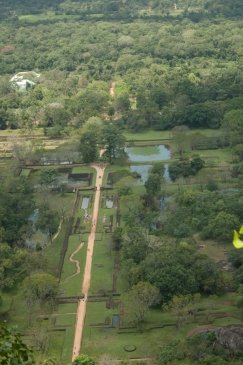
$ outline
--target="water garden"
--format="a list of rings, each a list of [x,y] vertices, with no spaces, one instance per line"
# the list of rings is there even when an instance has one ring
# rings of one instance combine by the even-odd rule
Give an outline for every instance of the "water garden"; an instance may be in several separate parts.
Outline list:
[[[137,209],[137,216],[145,210],[137,198],[145,192],[145,184],[156,165],[162,163],[164,167],[161,176],[161,192],[155,199],[150,197],[147,203],[146,211],[155,203],[157,217],[146,223],[138,230],[142,233],[146,224],[147,234],[143,237],[149,237],[149,250],[159,250],[161,244],[158,239],[169,211],[176,203],[173,193],[184,190],[189,180],[195,182],[192,187],[196,193],[204,186],[199,179],[200,171],[193,181],[190,177],[180,180],[172,181],[169,174],[169,166],[178,158],[173,140],[164,144],[160,142],[150,145],[148,141],[144,146],[135,145],[126,147],[128,159],[124,165],[107,165],[101,188],[101,195],[92,268],[92,276],[82,346],[82,350],[95,356],[103,352],[107,339],[109,343],[106,347],[110,354],[125,359],[133,357],[141,358],[151,356],[152,352],[147,343],[147,338],[154,345],[158,336],[162,336],[165,345],[177,335],[177,314],[162,312],[158,308],[149,311],[142,332],[136,327],[128,325],[126,316],[120,305],[120,296],[127,288],[119,257],[119,240],[115,243],[113,235],[117,227],[124,224],[123,218],[127,211]],[[56,354],[62,363],[66,365],[71,355],[77,305],[76,299],[69,303],[65,302],[67,297],[77,297],[80,293],[80,284],[83,279],[87,248],[87,241],[91,227],[94,199],[95,171],[87,165],[63,166],[28,166],[21,170],[20,175],[30,181],[34,186],[36,198],[41,201],[45,195],[54,208],[58,206],[64,217],[63,224],[60,228],[59,236],[51,243],[46,232],[47,244],[39,245],[52,259],[58,267],[57,251],[63,261],[59,272],[60,278],[61,298],[58,307],[52,315],[45,314],[46,321],[40,320],[42,331],[47,330],[49,334],[48,355]],[[235,311],[235,297],[231,300],[227,297],[210,299],[215,307],[215,314],[209,307],[209,301],[201,300],[202,312],[196,308],[197,313],[194,319],[190,317],[182,329],[187,332],[203,323],[238,323],[239,319]],[[220,247],[209,242],[200,243],[198,249],[224,264],[227,260],[224,246]],[[213,169],[219,173],[226,171],[227,158],[223,167],[212,166],[211,161],[215,155],[210,151],[203,151],[207,163],[204,169],[205,176],[210,176]],[[219,192],[236,194],[238,190],[232,184],[229,188],[221,184]],[[38,210],[34,210],[29,218],[33,225],[38,219]],[[222,303],[227,300],[229,304],[228,318],[223,311]],[[187,228],[179,225],[175,234],[179,235]],[[15,298],[11,312],[17,309],[19,298]],[[178,241],[182,247],[188,247],[188,241]],[[35,242],[41,241],[37,230]],[[58,187],[66,185],[65,191],[61,191]],[[9,300],[5,295],[5,309]],[[32,243],[28,245],[33,249]]]

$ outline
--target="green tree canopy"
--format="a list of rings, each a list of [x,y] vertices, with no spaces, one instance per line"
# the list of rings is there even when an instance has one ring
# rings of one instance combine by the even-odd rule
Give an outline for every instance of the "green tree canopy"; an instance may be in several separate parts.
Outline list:
[[[0,245],[0,290],[7,290],[11,289],[20,281],[25,277],[26,273],[26,266],[25,266],[28,255],[27,251],[22,248],[14,248],[3,242]]]
[[[101,139],[104,146],[106,150],[105,154],[107,157],[110,163],[112,163],[116,158],[121,157],[124,153],[125,138],[124,137],[118,127],[113,123],[106,123],[103,128]]]
[[[17,365],[33,365],[36,363],[33,357],[33,350],[22,341],[20,334],[15,332],[16,331],[11,331],[7,329],[6,325],[0,322],[0,363],[4,365],[8,365],[12,364]]]
[[[212,218],[207,227],[205,227],[202,231],[202,236],[205,238],[214,238],[220,241],[220,240],[228,242],[231,241],[232,237],[232,232],[240,226],[240,222],[237,216],[233,214],[225,212],[219,212],[216,216]]]
[[[59,293],[58,283],[56,278],[52,274],[45,273],[39,272],[41,273],[35,273],[25,279],[23,283],[23,287],[27,304],[30,306],[37,304],[48,304],[52,305],[56,302],[56,298]]]
[[[89,356],[85,354],[80,354],[80,355],[76,357],[74,361],[73,360],[72,365],[95,365],[95,363],[93,359]]]
[[[84,164],[85,163],[89,163],[94,162],[97,158],[98,156],[97,137],[94,131],[87,131],[83,133],[80,139],[80,149]]]
[[[150,307],[159,303],[160,299],[160,295],[159,290],[148,282],[139,282],[130,289],[122,297],[122,302],[124,306],[125,319],[131,324],[141,327],[145,320],[148,311]]]
[[[56,211],[52,211],[47,203],[43,203],[39,208],[39,213],[38,218],[36,224],[36,228],[42,230],[43,232],[47,232],[50,237],[56,232],[58,227],[59,221],[59,216],[57,212]]]
[[[58,171],[56,169],[52,168],[48,168],[46,169],[42,169],[40,172],[40,184],[49,186],[47,185],[55,184],[55,183],[57,179]]]
[[[157,196],[161,191],[162,176],[160,174],[150,173],[148,179],[145,183],[145,186],[147,194],[151,196]]]

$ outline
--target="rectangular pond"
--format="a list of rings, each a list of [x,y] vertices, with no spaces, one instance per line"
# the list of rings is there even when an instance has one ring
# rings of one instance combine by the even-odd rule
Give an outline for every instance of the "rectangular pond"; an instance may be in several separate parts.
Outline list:
[[[165,170],[163,176],[166,183],[171,182],[171,179],[169,173],[169,166],[168,164],[164,164]]]
[[[110,209],[113,208],[114,200],[113,196],[107,196],[106,199],[106,208]]]
[[[148,146],[126,147],[125,150],[128,155],[129,160],[133,162],[141,162],[152,161],[150,162],[159,161],[165,161],[170,159],[171,157],[171,152],[168,146],[167,146],[163,144],[157,144],[159,145]]]
[[[88,209],[90,200],[90,197],[88,196],[83,196],[81,205],[81,209],[85,210]]]
[[[142,184],[144,184],[147,180],[149,176],[149,173],[152,167],[152,165],[142,164],[138,164],[140,165],[131,165],[130,167],[130,171],[138,175],[138,182]],[[171,180],[169,175],[168,164],[164,164],[165,170],[163,176],[166,183],[170,182]]]
[[[148,178],[150,169],[152,168],[152,165],[132,165],[130,166],[130,170],[135,176],[135,173],[138,177],[139,182],[144,184],[145,182]]]
[[[62,172],[61,169],[57,176],[56,181],[58,185],[68,185],[74,187],[80,187],[80,188],[89,186],[90,184],[90,180],[93,177],[87,174],[86,173],[84,177],[79,175],[72,175],[68,172]]]

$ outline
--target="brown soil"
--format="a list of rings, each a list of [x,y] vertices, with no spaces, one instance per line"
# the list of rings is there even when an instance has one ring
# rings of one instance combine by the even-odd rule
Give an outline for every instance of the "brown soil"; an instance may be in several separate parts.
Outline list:
[[[75,334],[74,339],[73,350],[72,361],[79,355],[82,339],[83,330],[85,318],[87,301],[88,294],[90,286],[91,276],[92,262],[94,246],[97,225],[98,219],[99,208],[100,194],[100,189],[104,173],[105,166],[96,165],[92,165],[96,170],[97,175],[96,178],[96,184],[97,189],[95,194],[93,212],[92,222],[92,226],[90,234],[88,238],[87,250],[86,261],[83,280],[81,291],[84,295],[84,298],[79,301],[78,306],[77,312]]]

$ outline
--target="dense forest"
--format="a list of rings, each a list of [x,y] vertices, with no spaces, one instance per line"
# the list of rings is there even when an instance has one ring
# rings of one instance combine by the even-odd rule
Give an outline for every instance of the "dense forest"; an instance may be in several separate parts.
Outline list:
[[[235,8],[234,18],[226,19],[223,12],[229,13],[226,2],[195,1],[185,7],[185,2],[178,3],[179,15],[163,16],[161,20],[154,19],[149,10],[145,17],[113,21],[98,19],[83,21],[76,19],[79,6],[82,15],[87,3],[81,2],[65,2],[56,5],[60,12],[60,19],[51,13],[45,15],[45,11],[50,11],[48,2],[39,2],[36,12],[44,11],[44,19],[38,15],[25,16],[30,4],[23,2],[13,18],[8,13],[1,23],[1,118],[0,129],[22,127],[24,123],[38,122],[42,126],[55,126],[58,118],[59,128],[74,124],[79,126],[91,116],[116,116],[122,126],[135,130],[151,127],[158,129],[170,129],[177,125],[185,125],[191,128],[218,128],[234,112],[234,120],[242,105],[242,23],[240,18],[242,3],[235,0],[231,3],[231,12]],[[24,96],[18,94],[10,88],[7,75],[26,70],[37,70],[43,74],[38,86],[31,92]],[[124,6],[137,13],[144,7],[153,9],[163,5],[171,10],[171,1],[162,1],[161,4],[141,2],[125,2]],[[109,81],[116,75],[122,79],[116,99],[111,101],[109,97]],[[206,19],[195,21],[188,16],[198,9],[207,15]],[[103,10],[95,8],[101,6],[99,2],[89,2],[90,13],[95,15]],[[70,15],[65,6],[74,8]],[[51,107],[54,102],[58,102],[60,107]],[[117,10],[118,15],[122,12]]]
[[[85,169],[86,176],[92,172],[90,164],[99,163],[109,168],[103,190],[111,190],[117,202],[113,228],[105,226],[107,210],[99,223],[99,242],[109,242],[107,257],[115,262],[103,265],[96,263],[95,269],[111,265],[120,273],[112,273],[114,291],[100,290],[97,296],[107,296],[111,303],[113,293],[121,299],[115,308],[123,319],[122,328],[128,329],[129,337],[135,327],[139,336],[145,333],[153,315],[165,316],[166,327],[174,327],[181,337],[172,341],[170,335],[151,340],[150,357],[153,350],[153,363],[177,365],[241,364],[242,352],[220,344],[216,332],[199,332],[194,336],[186,336],[192,331],[194,322],[200,327],[214,325],[211,313],[200,318],[205,302],[227,306],[221,318],[233,318],[231,325],[242,323],[243,295],[243,257],[241,252],[231,249],[232,232],[240,228],[243,221],[242,203],[243,149],[243,0],[39,0],[0,0],[0,142],[5,144],[0,161],[0,318],[13,324],[15,320],[34,349],[37,364],[44,364],[50,354],[52,364],[68,365],[66,359],[57,360],[56,343],[52,344],[41,326],[41,320],[51,318],[51,326],[55,325],[58,299],[66,293],[71,297],[77,296],[77,291],[70,293],[61,278],[66,251],[52,241],[56,233],[61,233],[62,242],[73,236],[86,240],[90,227],[82,216],[75,216],[80,196],[75,184],[71,189],[63,178],[65,174],[75,175],[69,166],[62,167],[61,163]],[[142,185],[137,184],[140,175],[130,171],[127,148],[157,144],[156,132],[171,151],[170,160],[151,164],[148,175]],[[12,356],[5,341],[15,341],[32,357],[32,352],[3,325],[0,332],[7,340],[0,343],[8,357]],[[23,92],[11,81],[13,76],[23,71],[32,84]],[[98,350],[90,350],[86,337],[84,344],[91,352],[72,364],[94,365],[94,360],[87,355],[97,356]],[[16,315],[5,308],[8,298],[14,298],[21,310],[25,307],[26,317],[20,312]],[[36,232],[47,237],[48,244],[41,244],[39,236],[33,246],[32,237]],[[98,365],[112,365],[117,362],[98,358]],[[95,192],[94,179],[90,177],[92,191],[87,193],[92,201]],[[10,147],[6,142],[10,134],[17,136]],[[123,284],[118,294],[114,288],[120,279]],[[47,159],[60,165],[45,166]],[[22,359],[17,365],[28,364]],[[50,140],[50,149],[44,149]],[[233,296],[233,305],[227,296]]]

